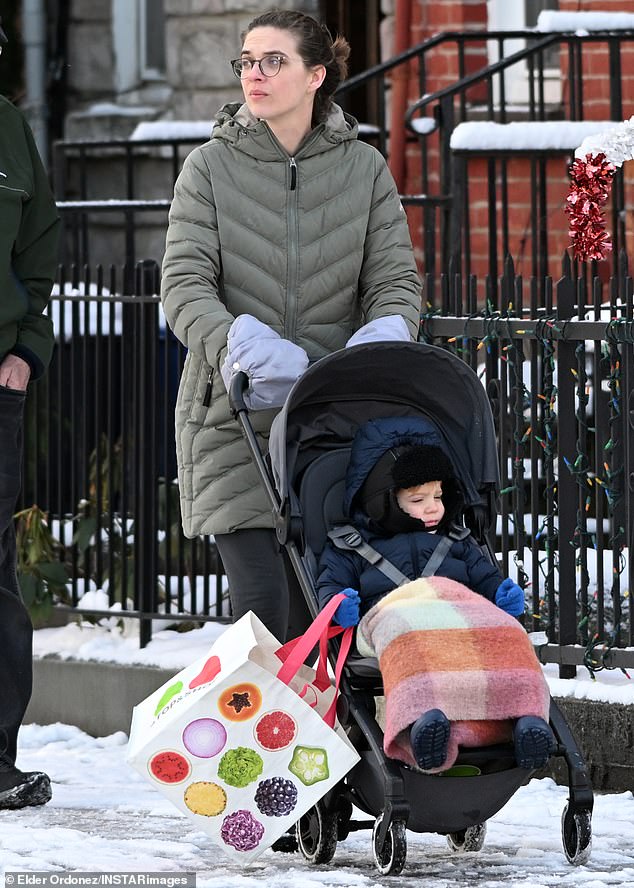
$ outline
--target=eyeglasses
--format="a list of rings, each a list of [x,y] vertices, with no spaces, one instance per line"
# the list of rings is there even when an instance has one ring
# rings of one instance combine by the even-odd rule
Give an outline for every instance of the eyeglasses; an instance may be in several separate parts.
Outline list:
[[[240,78],[249,73],[257,63],[262,75],[266,77],[275,77],[280,71],[282,66],[287,60],[284,56],[278,55],[269,55],[259,59],[252,59],[245,57],[233,60],[230,63],[236,77]]]

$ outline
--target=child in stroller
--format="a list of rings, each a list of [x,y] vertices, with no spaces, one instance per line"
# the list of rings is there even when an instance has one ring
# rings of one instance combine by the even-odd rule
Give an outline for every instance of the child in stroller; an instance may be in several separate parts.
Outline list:
[[[344,507],[353,524],[333,531],[321,557],[317,585],[320,607],[341,590],[347,595],[334,616],[342,627],[360,624],[357,636],[358,649],[369,658],[378,654],[387,698],[384,743],[385,753],[429,772],[446,770],[457,760],[458,745],[481,746],[509,740],[512,716],[515,756],[519,766],[531,770],[543,767],[555,749],[555,739],[548,724],[549,692],[536,657],[522,626],[507,615],[518,616],[524,611],[524,591],[510,579],[503,579],[497,564],[474,543],[467,529],[458,522],[462,506],[460,487],[437,431],[423,418],[396,417],[371,420],[360,427],[353,442],[347,475]],[[451,647],[459,674],[434,662],[420,662],[438,656],[444,663],[448,654],[436,646]],[[421,577],[436,576],[458,581],[449,585],[431,580],[415,588],[402,585]],[[447,700],[450,718],[443,709],[430,704]],[[465,697],[459,699],[453,688],[458,683]],[[447,635],[453,624],[456,634]],[[421,608],[431,611],[422,617]]]
[[[338,351],[311,366],[293,388],[272,426],[267,456],[261,451],[243,396],[249,378],[238,373],[230,386],[230,401],[271,504],[278,540],[288,555],[313,617],[318,611],[316,582],[319,558],[327,542],[327,530],[349,519],[343,510],[345,480],[355,433],[366,421],[378,417],[415,417],[427,419],[441,433],[465,502],[464,520],[476,545],[492,553],[488,540],[494,526],[499,485],[499,470],[494,421],[487,395],[478,376],[462,359],[440,348],[422,343],[373,342]],[[478,851],[484,844],[487,820],[496,814],[533,773],[517,766],[512,743],[462,749],[456,764],[471,770],[471,775],[438,776],[404,764],[384,753],[384,736],[375,716],[377,697],[385,693],[376,658],[348,657],[340,683],[338,720],[362,758],[345,780],[315,805],[296,825],[297,848],[311,864],[326,864],[351,830],[372,828],[371,850],[380,874],[398,874],[405,864],[407,849],[406,831],[443,834],[454,851]],[[553,756],[565,759],[570,797],[562,813],[562,842],[567,859],[576,866],[587,862],[591,849],[592,788],[583,756],[555,700],[550,701],[549,723],[558,744]],[[336,638],[328,647],[334,669],[339,651]],[[462,664],[449,648],[451,663],[459,672]],[[355,810],[370,816],[370,821],[353,816]]]

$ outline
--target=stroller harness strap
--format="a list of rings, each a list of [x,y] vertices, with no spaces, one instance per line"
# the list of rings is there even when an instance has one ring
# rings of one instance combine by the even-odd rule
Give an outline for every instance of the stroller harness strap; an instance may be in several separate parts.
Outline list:
[[[328,533],[328,537],[337,548],[348,551],[355,551],[391,580],[397,587],[413,581],[397,568],[397,567],[366,542],[356,528],[351,525],[343,525],[332,530]],[[425,567],[420,575],[422,577],[430,577],[434,575],[444,560],[454,542],[450,537],[441,536]]]

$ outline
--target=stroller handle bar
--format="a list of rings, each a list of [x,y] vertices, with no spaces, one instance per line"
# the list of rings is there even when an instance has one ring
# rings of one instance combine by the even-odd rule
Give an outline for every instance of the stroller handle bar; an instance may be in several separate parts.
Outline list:
[[[231,412],[238,424],[252,460],[256,467],[272,511],[278,520],[281,514],[282,499],[276,490],[274,480],[268,467],[249,416],[249,411],[244,399],[244,393],[249,385],[249,377],[245,372],[239,371],[232,379],[229,386],[228,396]]]
[[[249,377],[244,371],[240,371],[232,378],[229,389],[228,396],[230,408],[234,417],[237,418],[238,414],[248,411],[244,400],[244,394],[248,388],[249,384]]]

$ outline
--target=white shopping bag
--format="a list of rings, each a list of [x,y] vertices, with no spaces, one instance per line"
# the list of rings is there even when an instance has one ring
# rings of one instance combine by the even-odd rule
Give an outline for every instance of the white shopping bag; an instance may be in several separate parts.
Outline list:
[[[290,827],[355,765],[359,758],[335,718],[337,689],[328,680],[325,661],[326,639],[342,630],[328,625],[341,596],[333,598],[302,637],[283,647],[251,611],[230,627],[215,642],[207,655],[190,665],[134,708],[127,756],[129,763],[149,780],[220,847],[229,856],[247,863],[253,861]],[[301,664],[318,641],[322,655],[317,671]],[[345,630],[336,671],[338,678],[353,635],[351,629]]]

